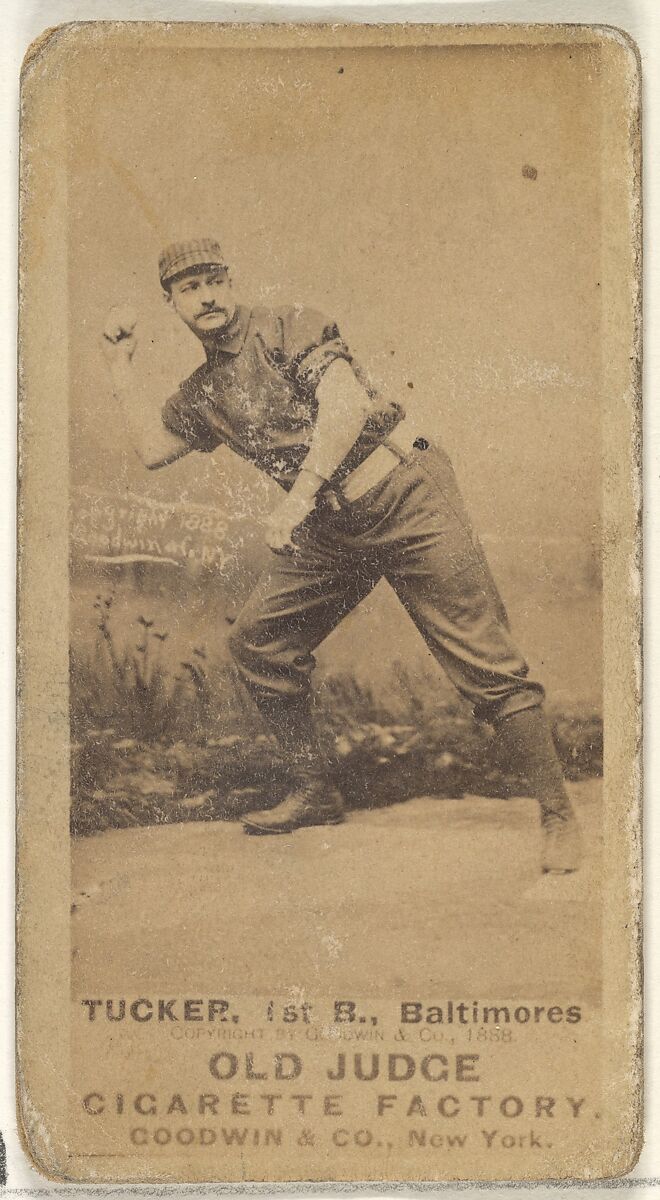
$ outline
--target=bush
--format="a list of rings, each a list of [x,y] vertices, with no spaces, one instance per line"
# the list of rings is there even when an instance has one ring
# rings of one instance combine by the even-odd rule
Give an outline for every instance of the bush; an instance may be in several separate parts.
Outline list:
[[[135,642],[121,647],[112,629],[112,598],[96,597],[97,637],[91,651],[71,653],[71,826],[74,834],[88,834],[109,828],[187,820],[235,819],[249,809],[277,803],[287,788],[287,771],[273,739],[261,728],[258,717],[231,666],[210,667],[203,647],[193,647],[174,673],[163,664],[162,655],[168,635],[145,616],[137,617]],[[521,782],[496,761],[492,731],[476,724],[460,700],[439,705],[433,679],[411,678],[401,666],[394,666],[392,691],[378,698],[370,688],[345,675],[327,678],[319,688],[320,723],[340,787],[353,807],[376,807],[422,794],[453,798],[471,794],[507,797],[521,792]],[[577,780],[602,773],[602,722],[595,713],[554,714],[555,742],[568,779]]]

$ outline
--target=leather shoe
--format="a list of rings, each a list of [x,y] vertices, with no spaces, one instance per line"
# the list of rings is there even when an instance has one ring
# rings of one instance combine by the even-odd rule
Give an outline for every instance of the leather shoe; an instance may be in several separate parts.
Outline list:
[[[336,789],[330,788],[319,779],[305,781],[288,794],[282,802],[272,809],[248,813],[243,819],[244,831],[250,834],[278,834],[289,833],[299,828],[320,825],[332,825],[341,823],[344,819],[344,811],[342,797]]]

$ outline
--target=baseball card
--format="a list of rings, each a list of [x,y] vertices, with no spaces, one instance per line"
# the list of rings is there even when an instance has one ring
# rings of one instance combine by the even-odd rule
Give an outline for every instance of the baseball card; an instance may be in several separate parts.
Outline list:
[[[640,980],[640,68],[636,45],[619,29],[586,25],[226,24],[78,22],[46,31],[24,60],[21,114],[18,921],[18,1111],[26,1152],[49,1179],[102,1184],[605,1180],[631,1171],[641,1151]]]

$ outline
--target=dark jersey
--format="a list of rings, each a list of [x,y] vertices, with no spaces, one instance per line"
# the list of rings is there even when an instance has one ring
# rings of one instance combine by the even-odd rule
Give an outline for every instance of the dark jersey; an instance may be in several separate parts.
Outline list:
[[[164,404],[162,416],[165,427],[186,441],[192,449],[209,452],[223,443],[290,488],[307,454],[317,414],[316,387],[330,364],[338,358],[348,361],[373,403],[360,437],[335,475],[340,479],[362,461],[390,433],[404,414],[400,404],[382,402],[362,373],[341,336],[336,324],[315,310],[299,307],[272,309],[239,307],[230,329],[205,344],[207,359]]]

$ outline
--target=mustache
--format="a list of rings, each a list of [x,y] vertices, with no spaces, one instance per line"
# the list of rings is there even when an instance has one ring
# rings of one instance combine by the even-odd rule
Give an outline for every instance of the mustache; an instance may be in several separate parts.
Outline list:
[[[227,315],[228,311],[225,307],[220,307],[215,306],[211,307],[205,307],[197,313],[195,319],[206,315],[223,314]]]

